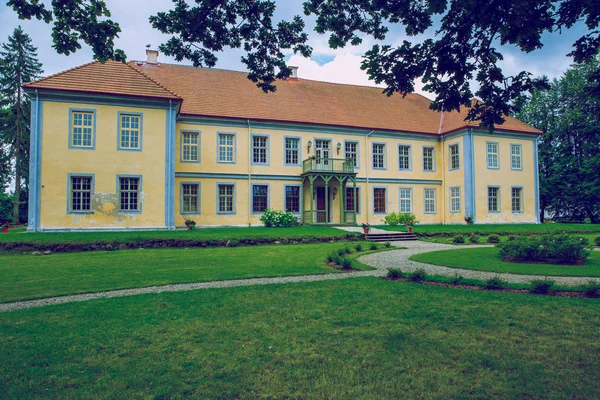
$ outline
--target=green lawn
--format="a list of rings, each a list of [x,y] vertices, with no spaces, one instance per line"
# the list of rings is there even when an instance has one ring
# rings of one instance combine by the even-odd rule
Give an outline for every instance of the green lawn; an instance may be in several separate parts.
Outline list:
[[[600,276],[600,252],[593,251],[587,260],[586,265],[559,265],[514,263],[504,262],[499,255],[499,249],[495,248],[466,248],[468,249],[446,250],[424,253],[410,257],[411,260],[437,265],[455,268],[460,268],[505,273],[558,276],[584,276],[595,277]]]
[[[170,284],[263,277],[286,276],[340,272],[326,265],[326,255],[346,245],[326,243],[305,245],[273,245],[256,247],[124,250],[113,252],[57,253],[47,256],[19,255],[4,255],[0,259],[0,302],[4,302],[61,295]],[[355,266],[363,270],[372,268],[355,261]]]
[[[561,224],[556,223],[552,224],[482,224],[468,225],[464,224],[458,225],[415,225],[414,232],[419,235],[425,235],[444,234],[448,235],[476,233],[486,235],[493,233],[500,234],[532,234],[573,232],[571,233],[598,233],[594,237],[600,235],[600,224]],[[391,226],[384,225],[376,227],[386,230],[393,231],[406,231],[405,226]]]
[[[244,398],[361,398],[365,399],[404,398],[545,398],[597,398],[600,391],[600,374],[598,328],[600,321],[600,301],[589,299],[576,299],[463,290],[381,280],[376,278],[358,278],[349,280],[217,289],[149,295],[68,304],[0,314],[0,392],[5,399],[38,398]]]
[[[267,228],[263,227],[241,228],[205,228],[189,231],[185,230],[165,231],[139,231],[117,232],[66,232],[28,233],[22,228],[11,230],[6,234],[0,234],[0,242],[49,243],[91,243],[101,241],[111,241],[128,242],[147,239],[187,239],[208,240],[258,238],[281,238],[326,237],[330,236],[339,237],[345,236],[348,232],[325,226],[298,226],[287,228]]]

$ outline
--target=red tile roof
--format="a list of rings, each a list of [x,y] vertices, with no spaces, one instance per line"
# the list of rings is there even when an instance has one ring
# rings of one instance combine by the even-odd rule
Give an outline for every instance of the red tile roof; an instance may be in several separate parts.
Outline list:
[[[103,64],[97,61],[89,63],[27,84],[23,88],[46,90],[51,90],[120,95],[180,100],[179,96],[144,74],[128,65],[120,62],[108,61]]]
[[[276,82],[277,89],[275,93],[265,93],[247,78],[247,73],[242,72],[168,64],[149,64],[133,61],[126,64],[110,61],[103,64],[94,62],[27,84],[24,88],[125,95],[143,97],[183,100],[180,111],[182,115],[215,117],[312,124],[437,135],[471,127],[478,127],[478,123],[463,121],[468,111],[439,113],[430,109],[430,100],[418,94],[409,94],[404,97],[400,94],[389,96],[384,95],[381,88],[330,83],[301,79],[280,80]],[[506,122],[496,129],[537,135],[542,132],[508,116]]]

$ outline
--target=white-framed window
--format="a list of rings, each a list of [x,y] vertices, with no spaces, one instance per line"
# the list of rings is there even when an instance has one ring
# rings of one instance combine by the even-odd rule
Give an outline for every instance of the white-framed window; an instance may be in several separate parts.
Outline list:
[[[84,213],[91,212],[91,200],[93,188],[93,176],[74,175],[70,175],[70,204],[69,211],[75,213]]]
[[[373,167],[375,169],[384,169],[385,167],[385,144],[381,143],[373,143],[372,147]]]
[[[300,213],[300,186],[296,185],[285,185],[285,208],[286,212]]]
[[[387,197],[386,188],[373,188],[373,198],[374,196],[373,207],[374,213],[380,213],[385,214],[387,211]]]
[[[496,142],[487,142],[486,146],[487,148],[487,168],[492,169],[498,169],[499,167],[499,144]]]
[[[285,152],[284,156],[285,158],[284,163],[287,165],[299,165],[299,151],[300,143],[299,145],[300,139],[298,138],[291,138],[287,137],[289,138],[285,138]]]
[[[355,201],[354,191],[354,187],[352,186],[347,186],[346,188],[345,207],[345,211],[354,211],[355,203],[356,205],[356,212],[359,213],[360,211],[360,188],[356,186],[356,199]]]
[[[133,114],[119,113],[119,149],[124,150],[141,150],[141,136],[142,132],[141,121],[141,115],[137,114]]]
[[[458,144],[454,144],[449,146],[450,154],[450,170],[460,169],[460,159],[459,146]]]
[[[518,188],[515,187],[511,188],[511,198],[512,212],[515,213],[519,213],[523,212],[523,203],[522,188]]]
[[[436,190],[432,188],[425,188],[424,191],[424,213],[429,214],[435,214],[436,212]]]
[[[318,164],[322,164],[326,166],[329,165],[330,150],[331,140],[317,139],[315,141],[315,155],[317,159],[316,162]]]
[[[253,162],[253,164],[268,164],[268,136],[259,136],[257,135],[252,137]]]
[[[450,190],[450,212],[455,213],[460,212],[461,208],[461,196],[460,187],[452,187],[448,190]]]
[[[95,113],[92,111],[83,111],[73,110],[71,113],[71,121],[70,143],[69,142],[70,147],[79,148],[94,148],[95,122]]]
[[[257,184],[256,185],[252,185],[253,189],[252,202],[253,200],[253,213],[261,213],[265,211],[268,207],[268,199],[269,185]]]
[[[411,213],[412,211],[412,189],[408,188],[400,188],[399,191],[399,211],[402,213]]]
[[[120,206],[119,211],[125,211],[129,212],[133,211],[136,212],[140,210],[139,204],[140,182],[140,177],[119,177],[119,190]]]
[[[187,132],[183,131],[182,134],[182,156],[181,158],[183,162],[199,162],[199,158],[200,138],[199,132]]]
[[[510,145],[511,153],[511,169],[514,170],[521,170],[523,169],[522,164],[522,145],[512,144]]]
[[[491,212],[499,212],[500,210],[500,188],[498,187],[488,187],[488,211]]]
[[[234,158],[235,150],[235,135],[232,133],[219,133],[219,149],[218,162],[225,163],[230,163],[235,162]]]
[[[423,171],[430,172],[434,171],[434,148],[432,147],[423,147]]]
[[[349,141],[345,142],[345,159],[348,160],[353,160],[353,163],[354,167],[358,167],[358,142],[352,141]]]
[[[410,170],[411,168],[411,163],[410,156],[411,146],[403,145],[399,145],[398,148],[398,166],[399,170]]]
[[[181,214],[200,214],[200,183],[181,183]]]
[[[218,213],[225,214],[230,214],[235,213],[235,184],[217,184],[218,190],[218,203],[217,207]]]

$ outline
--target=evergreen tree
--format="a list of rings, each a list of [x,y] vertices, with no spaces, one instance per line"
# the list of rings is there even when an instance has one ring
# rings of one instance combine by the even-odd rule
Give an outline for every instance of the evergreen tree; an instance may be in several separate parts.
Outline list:
[[[30,37],[19,26],[0,48],[0,101],[0,105],[3,109],[2,116],[0,120],[0,141],[8,150],[8,154],[14,167],[14,174],[15,190],[13,212],[13,223],[20,223],[20,209],[22,198],[21,194],[23,185],[27,185],[29,173],[30,101],[22,89],[22,85],[39,78],[42,73],[41,65],[37,59],[37,49],[32,45]]]

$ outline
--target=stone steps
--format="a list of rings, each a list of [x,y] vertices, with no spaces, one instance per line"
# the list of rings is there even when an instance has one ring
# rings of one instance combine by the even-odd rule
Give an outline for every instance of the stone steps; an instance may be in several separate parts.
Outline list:
[[[391,241],[389,242],[398,241],[415,241],[419,239],[414,233],[398,232],[391,232],[389,233],[373,233],[365,235],[365,237],[368,241],[377,242],[382,242]]]

